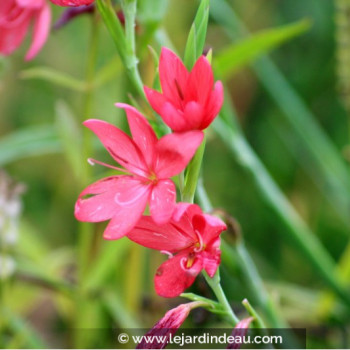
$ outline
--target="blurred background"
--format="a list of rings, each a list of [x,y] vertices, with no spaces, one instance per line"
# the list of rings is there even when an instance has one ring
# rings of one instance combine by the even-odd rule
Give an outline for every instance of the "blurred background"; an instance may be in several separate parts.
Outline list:
[[[102,22],[89,13],[74,19],[58,30],[53,30],[44,48],[35,60],[24,63],[23,58],[28,42],[15,54],[0,61],[0,165],[1,291],[1,326],[0,345],[5,348],[68,347],[80,346],[95,347],[109,346],[111,340],[102,330],[115,327],[151,327],[170,309],[186,299],[165,299],[154,294],[153,277],[164,256],[123,239],[116,242],[102,241],[103,224],[81,224],[74,219],[73,210],[77,196],[87,184],[106,175],[104,167],[94,167],[89,170],[89,183],[82,171],[86,166],[82,121],[91,117],[100,118],[125,128],[125,116],[113,106],[115,102],[128,102],[131,94],[136,96],[117,55],[114,44]],[[262,191],[257,184],[267,170],[273,182],[307,225],[311,236],[319,241],[337,265],[337,271],[328,271],[344,283],[348,294],[350,264],[349,229],[349,114],[346,106],[350,96],[347,82],[350,59],[350,32],[346,21],[350,11],[342,1],[215,0],[211,2],[210,16],[206,46],[213,49],[214,60],[233,45],[240,45],[250,32],[256,35],[305,19],[311,22],[299,34],[259,51],[234,70],[227,69],[221,78],[226,82],[227,101],[232,100],[243,137],[260,160],[263,168],[252,169],[226,143],[215,128],[210,127],[203,165],[203,182],[213,206],[224,210],[239,222],[246,248],[263,282],[262,295],[268,294],[279,315],[291,326],[308,329],[308,347],[350,347],[349,308],[332,293],[300,248],[291,237],[289,224],[267,198],[274,192],[267,187]],[[198,6],[198,1],[178,0],[162,1],[152,10],[148,0],[139,2],[137,21],[137,40],[141,74],[146,85],[152,85],[155,72],[152,56],[146,46],[151,45],[158,53],[161,45],[171,44],[182,56],[190,28]],[[225,255],[221,269],[223,287],[237,315],[246,314],[240,302],[247,297],[269,326],[269,318],[259,300],[259,289],[252,290],[239,254],[232,248],[231,256]],[[98,32],[96,74],[100,79],[93,90],[86,89],[86,72],[89,42],[94,31]],[[220,326],[224,324],[219,318],[203,310],[195,310],[189,317],[185,326],[194,327]],[[93,238],[88,257],[82,257],[77,247],[83,234]],[[200,276],[190,290],[208,297],[213,295]],[[89,155],[102,161],[110,160],[93,135],[94,146]],[[54,21],[60,17],[64,9],[52,5]],[[77,265],[85,258],[85,268],[79,276]],[[82,337],[81,329],[99,329]],[[87,95],[93,95],[92,107],[85,103]],[[228,245],[235,245],[230,234],[226,233]],[[283,213],[290,209],[281,207]]]

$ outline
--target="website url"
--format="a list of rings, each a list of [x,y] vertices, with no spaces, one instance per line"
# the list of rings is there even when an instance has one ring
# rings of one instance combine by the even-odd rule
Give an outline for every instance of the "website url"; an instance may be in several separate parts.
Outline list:
[[[279,345],[283,344],[283,337],[275,335],[257,335],[253,336],[249,335],[234,335],[223,334],[219,336],[208,333],[204,333],[200,335],[176,334],[177,335],[169,334],[164,336],[156,335],[146,335],[138,336],[134,335],[130,337],[127,333],[120,333],[117,340],[121,343],[128,343],[131,339],[136,344],[172,344],[180,346],[200,344],[217,344],[236,345],[251,344],[274,345]]]

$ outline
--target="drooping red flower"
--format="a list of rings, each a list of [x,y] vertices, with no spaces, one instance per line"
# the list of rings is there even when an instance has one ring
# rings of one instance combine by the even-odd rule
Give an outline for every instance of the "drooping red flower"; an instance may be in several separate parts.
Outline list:
[[[72,20],[77,17],[86,14],[93,14],[95,10],[95,4],[90,4],[90,5],[74,7],[71,7],[64,10],[60,17],[56,22],[53,27],[55,30],[59,29],[64,26]]]
[[[249,317],[242,320],[238,322],[233,330],[231,335],[235,341],[229,344],[228,343],[227,349],[240,349],[242,345],[243,341],[243,339],[246,335],[248,331],[249,327],[251,323],[254,319],[253,317]]]
[[[10,55],[20,46],[29,30],[33,21],[34,25],[33,36],[31,45],[25,57],[26,60],[30,60],[35,57],[45,43],[49,33],[51,20],[51,11],[49,6],[45,0],[0,0],[0,54],[5,55]]]
[[[214,80],[212,68],[205,56],[201,56],[195,64],[191,72],[188,71],[182,62],[173,52],[166,48],[163,48],[160,56],[159,73],[160,81],[162,89],[162,93],[147,87],[144,88],[148,100],[153,109],[160,115],[165,123],[174,131],[201,130],[206,129],[218,114],[221,108],[223,101],[223,84],[218,80],[214,85]]]
[[[186,304],[182,304],[173,309],[169,310],[162,319],[157,322],[152,329],[143,336],[143,340],[137,345],[136,349],[164,349],[168,343],[170,335],[174,335],[180,326],[181,326],[188,316],[191,310],[202,305],[202,302],[191,302]]]
[[[84,125],[91,129],[98,137],[113,158],[126,169],[109,166],[127,174],[105,178],[90,185],[80,195],[75,206],[75,215],[78,220],[90,222],[110,221],[104,232],[104,239],[119,239],[130,231],[138,221],[148,202],[152,219],[158,224],[163,224],[170,219],[175,208],[176,192],[175,186],[170,177],[178,174],[185,168],[203,139],[203,133],[199,131],[169,134],[158,140],[154,132],[145,117],[134,108],[125,104],[117,104],[117,106],[126,110],[127,116],[132,138],[116,127],[104,121],[91,119],[86,121]],[[107,166],[109,165],[93,160],[89,161]]]
[[[167,254],[171,257],[161,265],[156,272],[155,281],[155,288],[158,295],[165,297],[175,297],[179,295],[194,282],[195,278],[203,268],[211,278],[213,277],[220,263],[220,233],[226,229],[226,226],[219,218],[203,213],[198,205],[185,203],[178,203],[171,219],[168,223],[161,225],[156,224],[151,217],[143,216],[131,232],[127,235],[129,239],[143,246],[153,249],[159,250]]]
[[[49,0],[53,3],[59,6],[66,7],[75,7],[84,5],[88,5],[94,2],[96,0]]]

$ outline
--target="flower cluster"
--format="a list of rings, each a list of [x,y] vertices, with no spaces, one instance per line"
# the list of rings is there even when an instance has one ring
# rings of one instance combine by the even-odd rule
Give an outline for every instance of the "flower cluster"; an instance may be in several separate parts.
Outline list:
[[[155,288],[158,294],[165,297],[174,297],[179,295],[194,282],[197,275],[204,269],[213,278],[220,262],[220,233],[227,227],[219,218],[203,213],[198,205],[187,203],[176,203],[176,187],[171,178],[184,171],[203,139],[203,131],[213,120],[220,110],[223,100],[223,91],[221,82],[214,83],[213,73],[209,62],[204,55],[200,57],[190,73],[181,61],[173,52],[164,48],[160,57],[159,76],[163,93],[145,87],[145,92],[150,104],[174,132],[158,139],[146,118],[134,107],[124,104],[115,104],[126,111],[131,137],[111,124],[97,119],[88,120],[83,124],[93,131],[119,166],[110,165],[90,158],[89,163],[103,165],[116,170],[121,174],[105,178],[90,185],[80,194],[75,206],[75,216],[79,221],[94,222],[110,220],[104,232],[104,238],[114,240],[126,236],[131,240],[143,246],[157,250],[168,255],[169,259],[158,268],[155,278]],[[142,215],[148,206],[150,216]]]

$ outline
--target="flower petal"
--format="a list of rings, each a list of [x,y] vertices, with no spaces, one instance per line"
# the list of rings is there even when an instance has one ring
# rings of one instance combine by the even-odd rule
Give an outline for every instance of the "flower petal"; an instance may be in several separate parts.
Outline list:
[[[188,130],[188,124],[184,117],[184,114],[182,110],[176,108],[172,103],[167,101],[168,102],[165,102],[160,113],[160,115],[165,124],[167,124],[173,131],[180,132]]]
[[[162,110],[164,105],[167,101],[163,94],[155,90],[151,89],[146,86],[144,86],[144,91],[148,101],[153,109],[160,115],[162,114]]]
[[[189,131],[182,133],[175,133],[166,135],[159,140],[156,146],[157,157],[154,170],[159,179],[172,177],[183,171],[195,153],[202,141],[204,136],[202,131]]]
[[[206,57],[202,55],[196,62],[189,76],[186,97],[186,101],[192,100],[197,101],[201,104],[205,105],[212,90],[214,80],[212,68],[209,62]]]
[[[1,21],[0,26],[0,53],[4,55],[9,55],[20,46],[24,39],[29,27],[31,16],[31,10],[23,10],[15,19],[11,19],[9,22],[6,17]]]
[[[107,220],[114,216],[117,205],[114,199],[116,193],[123,185],[122,176],[115,176],[102,179],[90,185],[82,191],[75,205],[75,216],[78,220],[86,222],[98,222]],[[83,198],[89,195],[94,195],[88,198]]]
[[[23,7],[34,8],[39,8],[45,5],[45,0],[16,0],[16,2],[19,6]]]
[[[134,141],[137,145],[141,151],[149,167],[153,167],[152,166],[154,155],[154,149],[157,142],[157,138],[153,130],[148,122],[144,116],[135,108],[129,105],[121,103],[117,103],[116,106],[120,108],[124,108],[126,112],[131,133]]]
[[[214,90],[212,91],[207,103],[207,106],[205,107],[206,111],[205,118],[202,122],[202,124],[201,128],[203,129],[209,126],[210,124],[215,118],[219,113],[222,106],[223,105],[224,97],[223,85],[221,81],[217,81],[214,86]]]
[[[46,4],[42,8],[38,13],[35,18],[35,22],[32,43],[25,57],[26,60],[30,60],[35,57],[45,43],[49,34],[50,29],[51,17],[51,11],[50,7]]]
[[[196,237],[192,231],[188,232],[178,223],[171,222],[161,225],[156,224],[151,216],[143,216],[132,230],[127,235],[129,239],[147,248],[173,253],[187,248],[195,242]]]
[[[151,330],[146,333],[141,342],[137,345],[136,349],[161,349],[165,348],[169,341],[170,335],[174,335],[179,327],[183,324],[192,308],[198,307],[198,302],[191,302],[193,303],[182,304],[175,308],[170,310],[165,314],[163,318],[158,321]],[[152,339],[152,342],[146,341],[146,339]]]
[[[133,173],[142,176],[146,176],[147,172],[147,166],[141,152],[133,140],[124,132],[113,125],[101,120],[94,119],[90,119],[82,123],[94,132],[111,155],[117,162]]]
[[[218,238],[221,233],[227,229],[226,224],[222,220],[215,216],[207,214],[201,214],[199,215],[193,215],[192,220],[193,228],[202,234],[202,237],[205,244],[209,244]]]
[[[201,259],[196,259],[190,269],[188,269],[183,266],[188,256],[189,252],[190,251],[186,250],[173,257],[163,263],[158,269],[155,276],[155,287],[157,294],[161,296],[170,298],[179,296],[185,289],[192,285],[196,277],[200,272],[202,268],[202,263]]]
[[[184,117],[187,123],[187,130],[191,130],[200,129],[203,122],[204,112],[203,106],[197,102],[193,101],[190,101],[190,102],[186,104],[184,112]]]
[[[138,179],[134,179],[122,175],[123,181],[121,188],[115,193],[114,200],[117,205],[114,211],[114,215],[104,231],[104,238],[110,240],[118,239],[129,233],[137,223],[142,215],[150,195],[151,187],[142,183]]]
[[[150,201],[150,209],[151,215],[153,219],[156,223],[160,225],[168,222],[170,219],[174,211],[176,203],[176,189],[173,181],[169,180],[160,180],[153,188]]]
[[[186,68],[180,59],[170,50],[164,47],[161,52],[159,64],[159,74],[162,91],[166,98],[176,105],[178,108],[181,106],[181,102],[185,93],[186,91],[189,74]]]
[[[210,277],[212,278],[215,274],[220,264],[221,259],[220,242],[220,237],[218,237],[206,250],[199,253],[199,257],[202,261],[203,267]]]
[[[86,5],[88,5],[95,1],[93,0],[49,0],[53,3],[59,6],[68,7],[66,6],[72,7]]]

